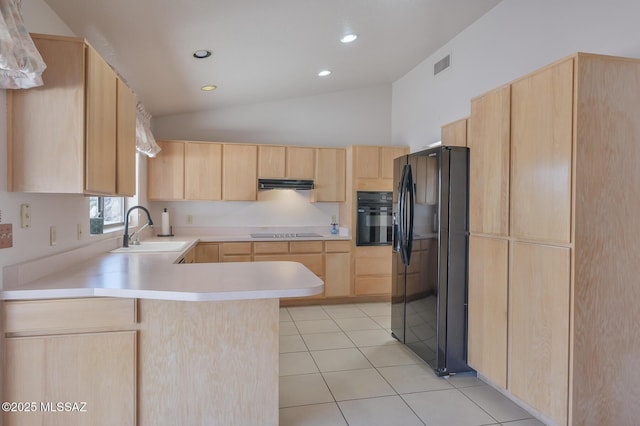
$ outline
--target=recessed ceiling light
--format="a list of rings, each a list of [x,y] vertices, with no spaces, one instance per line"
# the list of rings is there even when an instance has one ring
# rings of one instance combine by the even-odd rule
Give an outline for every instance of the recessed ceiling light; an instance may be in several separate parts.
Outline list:
[[[209,50],[201,49],[202,50],[197,50],[193,53],[193,57],[198,59],[202,59],[210,57],[212,54],[213,53]]]
[[[319,74],[316,74],[320,77],[325,77],[330,75],[331,73],[331,71],[329,70],[323,70],[317,73]]]
[[[341,38],[340,41],[343,43],[350,43],[354,41],[358,38],[358,35],[356,34],[347,34]]]
[[[217,86],[215,85],[204,85],[206,86],[202,86],[201,89],[203,91],[212,91],[217,89]]]

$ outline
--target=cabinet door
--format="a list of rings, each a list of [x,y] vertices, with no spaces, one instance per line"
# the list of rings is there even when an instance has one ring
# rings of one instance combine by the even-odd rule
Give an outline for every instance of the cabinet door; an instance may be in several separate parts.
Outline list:
[[[219,243],[198,243],[195,248],[195,263],[217,263],[219,260]]]
[[[508,268],[508,240],[499,239],[471,236],[469,240],[469,278],[468,331],[468,364],[487,377],[497,385],[505,389],[507,385],[507,322]]]
[[[346,150],[343,148],[317,148],[315,157],[316,161],[314,184],[314,201],[319,202],[338,202],[345,201],[346,191]]]
[[[456,146],[467,147],[467,137],[468,119],[461,119],[448,124],[441,127],[441,144],[444,146]]]
[[[391,294],[391,281],[392,265],[391,246],[371,246],[369,247],[356,247],[355,251],[354,272],[354,290],[356,295]]]
[[[571,217],[573,85],[573,58],[544,69],[512,84],[511,162],[511,176],[510,219],[511,235],[519,238],[566,243],[570,242],[571,224]]]
[[[563,425],[567,423],[569,352],[570,303],[570,249],[565,247],[549,246],[537,244],[513,242],[510,255],[508,324],[509,322],[508,388],[512,393],[557,423]]]
[[[380,154],[379,147],[375,146],[354,146],[354,177],[357,179],[376,179],[379,177],[380,159]]]
[[[405,155],[409,152],[408,147],[386,146],[380,148],[380,155],[381,159],[380,168],[380,177],[384,179],[393,179],[393,172],[394,162],[395,158]]]
[[[252,256],[253,247],[252,243],[238,242],[229,242],[220,244],[220,262],[248,262],[253,261],[253,254]]]
[[[44,85],[26,90],[7,90],[7,109],[9,113],[7,122],[8,190],[19,192],[80,193],[84,192],[85,90],[85,46],[83,40],[47,36],[32,34],[32,38],[47,66],[43,74]]]
[[[184,142],[174,141],[158,141],[161,150],[155,157],[148,160],[148,196],[149,200],[184,200]]]
[[[256,200],[257,196],[257,145],[232,144],[223,144],[223,200],[250,201]]]
[[[314,162],[315,153],[315,149],[306,147],[286,147],[286,177],[297,179],[313,179],[314,175],[315,161]]]
[[[118,195],[133,196],[136,192],[136,109],[137,101],[133,92],[118,78],[117,83],[117,158],[116,162],[117,170],[116,190]]]
[[[351,293],[351,257],[350,253],[325,253],[325,269],[324,273],[325,283],[325,288],[324,293],[326,297],[349,296]]]
[[[222,145],[215,143],[204,143],[188,142],[185,145],[184,164],[184,185],[185,199],[190,200],[221,200],[222,186]]]
[[[285,152],[286,148],[282,146],[259,145],[258,148],[258,177],[263,178],[284,178],[286,175],[286,167],[285,169],[286,157]]]
[[[470,180],[469,223],[471,232],[504,236],[508,236],[509,204],[509,170],[510,148],[510,86],[504,86],[472,100],[468,144],[470,151]]]
[[[5,362],[3,396],[6,401],[35,401],[38,405],[36,412],[22,413],[4,413],[3,419],[5,424],[18,425],[48,424],[81,425],[109,424],[114,425],[136,425],[136,331],[118,332],[59,335],[39,337],[9,338],[4,340]],[[40,403],[53,404],[49,409],[56,409],[56,402],[86,402],[85,412],[45,412]]]
[[[116,188],[116,75],[112,69],[91,46],[87,46],[86,57],[86,130],[85,153],[85,192],[92,194],[116,194]]]

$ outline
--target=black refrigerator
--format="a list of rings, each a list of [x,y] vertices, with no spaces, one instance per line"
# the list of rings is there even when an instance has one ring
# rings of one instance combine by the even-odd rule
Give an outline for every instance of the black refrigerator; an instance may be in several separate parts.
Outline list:
[[[392,311],[391,326],[393,336],[422,358],[441,376],[472,370],[467,364],[468,225],[469,148],[440,146],[397,158],[394,163]]]

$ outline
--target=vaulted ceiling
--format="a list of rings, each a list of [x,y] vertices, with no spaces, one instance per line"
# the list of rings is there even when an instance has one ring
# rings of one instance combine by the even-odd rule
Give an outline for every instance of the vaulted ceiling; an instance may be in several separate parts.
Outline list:
[[[496,5],[500,0],[171,0],[44,0],[78,36],[85,37],[126,80],[152,115],[157,116],[312,95],[393,83]],[[198,49],[210,50],[213,54],[207,59],[196,59],[192,55]],[[340,38],[347,33],[358,34],[357,40],[348,44],[341,43]],[[200,89],[205,85],[217,85],[217,90],[207,92]],[[318,77],[318,72],[325,69],[332,71],[328,77]]]

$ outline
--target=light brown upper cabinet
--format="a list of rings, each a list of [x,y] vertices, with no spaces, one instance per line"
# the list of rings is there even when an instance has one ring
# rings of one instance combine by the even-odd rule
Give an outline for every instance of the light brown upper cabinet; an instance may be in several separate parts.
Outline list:
[[[187,142],[185,146],[184,161],[185,200],[221,200],[222,196],[222,144],[205,142]]]
[[[468,145],[470,149],[470,180],[469,211],[470,231],[474,233],[502,236],[508,236],[509,210],[510,130],[510,117],[511,113],[510,98],[511,90],[509,85],[499,88],[473,99],[471,103],[471,115],[470,119]]]
[[[314,162],[315,154],[315,148],[307,147],[302,147],[286,146],[286,177],[298,179],[314,179],[315,160]]]
[[[25,90],[9,90],[7,95],[8,117],[8,190],[18,192],[75,193],[103,195],[132,195],[135,185],[135,168],[131,171],[131,158],[135,159],[135,97],[123,89],[115,73],[90,45],[78,38],[33,34],[32,37],[47,66],[43,74],[44,86]]]
[[[345,201],[346,193],[346,150],[343,148],[317,148],[315,155],[315,173],[314,182],[315,188],[313,192],[313,200],[319,202],[340,202]]]
[[[258,177],[263,178],[282,178],[286,177],[286,146],[258,145]]]
[[[573,69],[574,61],[572,59],[554,65],[515,82],[512,86],[511,127],[511,211],[510,234],[519,238],[566,243],[570,242],[571,209],[571,186],[573,110]]]
[[[116,165],[117,163],[116,192],[122,195],[133,196],[136,192],[136,159],[134,154],[136,150],[136,109],[137,101],[133,92],[118,78],[117,83],[117,148],[116,152],[117,156]]]
[[[149,200],[184,200],[184,164],[185,142],[181,141],[156,141],[161,149],[155,158],[148,159],[147,170],[147,191]]]
[[[384,146],[380,148],[381,161],[380,168],[380,177],[384,179],[393,179],[393,172],[394,162],[395,158],[399,157],[408,153],[408,147],[400,146]]]
[[[240,201],[249,201],[256,200],[257,196],[257,146],[245,144],[223,144],[223,190],[222,192],[223,200]]]
[[[464,119],[457,120],[448,124],[441,126],[441,144],[444,146],[458,146],[467,147],[467,139],[468,121],[465,117]]]
[[[376,146],[363,146],[359,145],[353,147],[355,163],[354,164],[354,177],[357,179],[379,179],[381,174],[380,167],[380,147]]]
[[[305,179],[314,179],[314,163],[315,149],[310,147],[281,146],[265,145],[258,145],[258,177],[263,178],[282,178]]]
[[[391,191],[392,189],[394,159],[400,156],[408,153],[408,147],[398,146],[378,146],[356,145],[352,147],[353,157],[353,176],[355,180],[355,190],[386,191]]]

